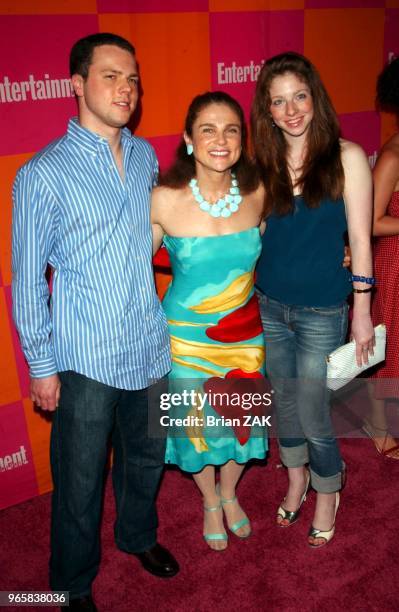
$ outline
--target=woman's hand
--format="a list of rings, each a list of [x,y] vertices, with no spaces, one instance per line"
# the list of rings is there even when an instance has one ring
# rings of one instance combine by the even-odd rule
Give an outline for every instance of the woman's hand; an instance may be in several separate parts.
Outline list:
[[[369,354],[373,356],[374,352],[375,341],[374,330],[369,314],[360,314],[358,315],[354,314],[351,329],[351,335],[356,344],[356,361],[359,366],[363,364],[368,364],[368,360]]]
[[[351,266],[352,259],[351,258],[351,250],[349,246],[345,246],[344,249],[344,258],[342,264],[343,267],[346,268],[350,268]]]

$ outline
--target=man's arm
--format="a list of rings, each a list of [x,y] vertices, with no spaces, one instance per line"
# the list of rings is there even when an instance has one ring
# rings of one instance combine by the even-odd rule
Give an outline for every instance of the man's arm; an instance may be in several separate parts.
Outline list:
[[[20,170],[15,181],[13,191],[12,270],[13,317],[20,336],[21,344],[30,369],[31,381],[31,398],[45,410],[54,410],[58,402],[60,384],[58,379],[51,337],[52,326],[49,309],[49,289],[45,274],[53,245],[58,216],[58,209],[51,193],[34,171],[25,168]]]

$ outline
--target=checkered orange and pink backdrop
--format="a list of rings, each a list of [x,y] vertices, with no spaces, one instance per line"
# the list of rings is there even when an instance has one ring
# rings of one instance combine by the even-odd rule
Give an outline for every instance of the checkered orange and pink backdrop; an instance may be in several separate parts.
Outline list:
[[[1,0],[0,12],[0,348],[0,509],[52,489],[48,455],[50,421],[31,406],[28,373],[11,318],[11,186],[17,169],[39,149],[65,131],[68,118],[77,112],[68,77],[68,53],[73,42],[84,35],[99,31],[110,31],[123,35],[136,46],[143,88],[141,115],[136,133],[149,139],[157,151],[161,166],[165,167],[170,161],[181,132],[186,109],[194,95],[209,89],[223,89],[237,98],[248,113],[258,71],[263,61],[273,54],[287,50],[299,51],[310,57],[320,70],[340,117],[344,136],[362,144],[373,163],[381,143],[395,129],[391,118],[377,115],[374,108],[375,80],[384,63],[399,54],[399,0],[60,0]],[[161,274],[158,279],[162,290],[166,280]]]

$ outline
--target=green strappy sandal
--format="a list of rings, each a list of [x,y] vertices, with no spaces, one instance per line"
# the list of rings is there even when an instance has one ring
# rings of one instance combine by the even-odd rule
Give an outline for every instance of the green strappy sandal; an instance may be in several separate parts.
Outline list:
[[[228,527],[232,533],[233,533],[238,537],[242,539],[248,538],[251,534],[251,528],[246,535],[239,535],[237,532],[240,528],[246,525],[250,525],[250,521],[246,515],[244,518],[236,522],[232,526],[228,525]],[[238,504],[237,495],[230,499],[227,499],[220,496],[221,503],[222,507],[227,504],[237,502]],[[217,489],[220,495],[220,487]]]
[[[228,537],[226,533],[212,533],[208,534],[203,534],[204,539],[207,543],[211,541],[227,541]],[[208,507],[204,506],[204,511],[209,512],[213,512],[218,510],[222,508],[222,507],[221,503],[216,506],[212,507]],[[220,552],[224,550],[226,550],[227,546],[225,548],[221,549],[211,549],[217,551],[215,552]]]

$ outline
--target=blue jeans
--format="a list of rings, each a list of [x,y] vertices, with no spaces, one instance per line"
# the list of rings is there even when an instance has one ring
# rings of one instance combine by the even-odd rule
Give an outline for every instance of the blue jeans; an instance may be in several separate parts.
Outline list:
[[[148,439],[148,389],[133,391],[120,390],[95,381],[74,372],[60,372],[61,392],[59,406],[54,415],[51,437],[51,461],[54,486],[52,501],[50,577],[51,589],[70,591],[71,599],[91,594],[91,585],[98,571],[100,560],[100,523],[103,499],[104,478],[110,440],[113,448],[113,467],[112,474],[117,516],[114,528],[115,541],[119,548],[128,552],[141,552],[150,548],[156,543],[157,518],[155,499],[164,463],[165,439]],[[160,394],[166,390],[167,380],[163,379],[150,389]]]
[[[288,467],[297,467],[309,463],[312,485],[315,490],[324,493],[330,493],[339,490],[342,485],[343,464],[332,425],[330,413],[330,394],[326,386],[326,356],[345,341],[347,326],[347,315],[348,307],[346,303],[337,306],[317,308],[285,305],[258,292],[258,295],[266,345],[266,370],[274,391],[274,403],[276,407],[278,433],[281,461]]]

